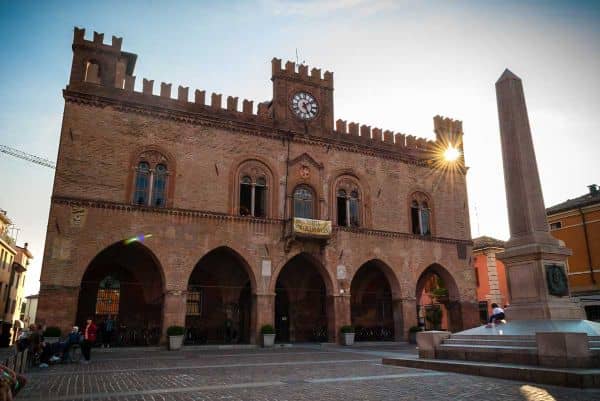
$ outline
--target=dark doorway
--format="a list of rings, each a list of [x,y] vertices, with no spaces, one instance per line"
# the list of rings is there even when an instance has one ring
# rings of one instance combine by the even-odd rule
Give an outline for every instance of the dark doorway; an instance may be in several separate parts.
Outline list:
[[[275,319],[276,341],[281,343],[290,342],[289,331],[289,299],[288,294],[285,288],[281,287],[276,289],[275,308]]]
[[[136,345],[153,345],[158,344],[161,334],[163,298],[163,280],[160,266],[151,251],[139,242],[135,242],[127,244],[120,242],[105,249],[92,260],[83,277],[81,285],[75,324],[84,328],[86,319],[90,316],[100,328],[105,318],[109,315],[115,320],[116,333],[112,335],[111,342],[115,345],[131,346]]]
[[[220,247],[210,252],[201,259],[193,270],[188,283],[187,307],[186,316],[186,344],[224,344],[249,343],[250,337],[252,301],[251,281],[248,274],[249,268],[241,256],[228,247]]]
[[[394,341],[394,315],[391,290],[387,278],[375,262],[367,262],[357,271],[353,278],[351,285],[351,319],[356,331],[356,341]]]
[[[304,254],[299,254],[286,263],[279,275],[276,283],[275,316],[275,322],[279,329],[279,341],[302,342],[328,342],[328,323],[326,297],[326,286],[315,260],[311,256]]]

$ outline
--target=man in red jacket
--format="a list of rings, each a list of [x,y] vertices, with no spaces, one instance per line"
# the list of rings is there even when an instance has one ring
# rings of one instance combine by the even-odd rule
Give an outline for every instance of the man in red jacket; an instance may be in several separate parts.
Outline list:
[[[81,348],[84,359],[83,363],[89,363],[91,355],[91,348],[94,342],[96,341],[97,329],[96,325],[93,323],[92,318],[88,318],[86,324],[84,331],[84,339]]]

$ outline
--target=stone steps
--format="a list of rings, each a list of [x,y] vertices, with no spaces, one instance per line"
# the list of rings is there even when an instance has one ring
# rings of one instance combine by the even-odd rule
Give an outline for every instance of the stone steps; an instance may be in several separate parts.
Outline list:
[[[444,344],[453,345],[470,345],[493,346],[497,345],[500,346],[536,346],[535,340],[504,339],[493,338],[491,339],[459,339],[452,337],[443,342]]]
[[[600,388],[600,369],[566,369],[546,368],[538,366],[522,366],[506,363],[493,363],[447,360],[407,358],[384,358],[381,363],[388,365],[416,368],[475,375],[543,384],[547,384],[583,388]]]

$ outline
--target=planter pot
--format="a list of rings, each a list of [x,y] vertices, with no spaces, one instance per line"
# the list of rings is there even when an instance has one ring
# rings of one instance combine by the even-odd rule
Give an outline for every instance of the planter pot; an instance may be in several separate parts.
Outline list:
[[[342,339],[343,345],[348,346],[350,346],[354,344],[355,337],[355,333],[342,333]]]
[[[415,344],[417,343],[416,338],[418,332],[409,332],[409,343],[411,344]]]
[[[177,350],[181,349],[184,337],[183,335],[179,335],[177,336],[169,336],[169,350]]]
[[[60,338],[61,337],[44,337],[44,341],[50,344],[59,342]]]
[[[268,347],[272,347],[274,346],[275,334],[263,334],[263,347],[267,348]]]

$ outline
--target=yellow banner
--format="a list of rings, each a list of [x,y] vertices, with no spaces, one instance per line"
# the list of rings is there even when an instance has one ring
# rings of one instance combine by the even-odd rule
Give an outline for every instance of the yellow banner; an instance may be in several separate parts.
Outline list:
[[[316,220],[312,219],[298,218],[293,218],[293,229],[294,233],[299,234],[314,236],[323,236],[327,237],[331,235],[332,228],[331,221]]]

